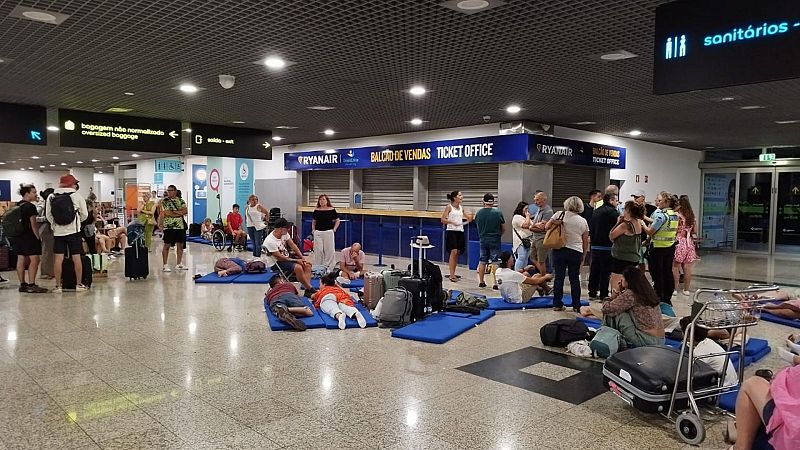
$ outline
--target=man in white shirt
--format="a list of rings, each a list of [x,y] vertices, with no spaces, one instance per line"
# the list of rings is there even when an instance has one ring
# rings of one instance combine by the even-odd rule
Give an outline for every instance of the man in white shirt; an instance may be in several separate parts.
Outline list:
[[[694,357],[706,355],[722,353],[726,351],[715,341],[707,337],[708,333],[708,329],[698,326],[694,327]],[[737,370],[733,363],[729,359],[725,375],[724,386],[729,386],[738,384],[739,379]],[[710,357],[701,359],[716,371],[721,374],[725,363],[725,355]],[[679,322],[684,333],[689,333],[688,327],[692,317],[688,316],[682,318]]]
[[[54,273],[56,286],[52,293],[62,293],[62,267],[65,255],[68,255],[73,263],[77,283],[75,291],[85,291],[89,289],[81,283],[83,275],[81,257],[83,252],[80,225],[88,216],[88,212],[85,200],[78,192],[79,182],[73,175],[67,174],[60,178],[59,187],[48,197],[45,210],[47,220],[50,224],[54,235]]]
[[[554,277],[550,274],[543,275],[535,274],[529,277],[525,272],[513,270],[515,261],[511,252],[505,251],[500,254],[500,268],[496,269],[495,274],[495,278],[502,297],[506,302],[513,303],[527,303],[533,296],[537,289],[543,286]]]
[[[292,223],[283,218],[279,218],[274,225],[274,230],[268,234],[264,241],[263,245],[266,255],[266,265],[276,272],[281,272],[288,277],[293,273],[305,289],[304,296],[309,297],[317,291],[310,284],[312,263],[306,259],[289,234],[292,226]],[[300,257],[294,258],[290,257],[290,250]]]

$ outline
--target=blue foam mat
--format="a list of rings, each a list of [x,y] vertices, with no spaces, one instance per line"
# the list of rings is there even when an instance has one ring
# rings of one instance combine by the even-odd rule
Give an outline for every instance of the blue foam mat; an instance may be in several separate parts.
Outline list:
[[[367,328],[371,327],[375,327],[378,325],[377,321],[363,305],[356,303],[356,309],[358,309],[365,319]],[[317,311],[325,324],[325,328],[330,329],[338,329],[338,321],[334,319],[327,314],[321,311]],[[349,318],[345,318],[346,325],[346,329],[355,328],[360,328],[356,320]]]
[[[487,309],[483,309],[477,314],[472,314],[460,312],[450,311],[444,311],[439,314],[444,314],[449,316],[463,318],[477,321],[477,323],[482,323],[491,318],[495,316],[496,312],[495,310]]]
[[[720,396],[719,403],[719,407],[725,410],[730,412],[735,413],[735,408],[736,400],[739,391],[738,388],[735,390],[727,393]]]
[[[440,344],[444,343],[476,326],[478,322],[471,319],[453,316],[445,314],[433,314],[425,318],[425,319],[392,331],[393,337],[424,342]]]
[[[212,272],[194,280],[195,283],[200,284],[227,284],[231,283],[241,275],[237,274],[224,277],[219,277],[216,272]]]
[[[237,276],[233,282],[235,284],[267,284],[273,276],[275,276],[274,272],[268,271],[263,273],[244,273]]]
[[[356,289],[364,287],[364,279],[357,279],[355,280],[351,280],[351,283],[347,285],[342,285],[343,288],[347,288]],[[318,289],[320,288],[320,279],[312,279],[310,283],[313,288]]]
[[[312,303],[307,298],[303,298],[304,303],[314,312],[314,316],[298,318],[305,323],[308,329],[325,328],[325,323],[318,311],[317,312]],[[265,296],[264,303],[265,311],[269,325],[272,331],[283,331],[294,330],[291,326],[281,321],[273,314]]]
[[[763,310],[761,314],[761,319],[770,322],[784,325],[795,328],[800,328],[800,320],[796,320],[783,318],[769,313]]]
[[[489,309],[500,311],[530,309],[540,309],[553,308],[553,297],[535,297],[525,303],[511,303],[507,302],[501,298],[489,298]],[[562,300],[563,304],[567,308],[571,307],[572,301],[571,296],[565,294]],[[581,306],[588,306],[590,302],[583,300],[581,302]]]

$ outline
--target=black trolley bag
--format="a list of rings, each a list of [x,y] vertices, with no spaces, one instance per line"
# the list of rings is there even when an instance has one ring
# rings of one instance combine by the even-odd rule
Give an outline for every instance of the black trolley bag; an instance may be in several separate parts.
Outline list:
[[[148,250],[144,245],[144,237],[140,236],[131,242],[131,245],[125,249],[125,258],[124,269],[125,277],[131,280],[146,279],[149,274],[149,269]]]
[[[65,255],[62,265],[62,281],[61,285],[62,289],[70,291],[76,289],[78,282],[77,282],[75,269],[73,261],[68,252]],[[91,260],[87,255],[81,255],[80,257],[82,268],[82,278],[81,283],[88,288],[91,287],[93,279],[93,268]]]
[[[399,280],[398,287],[408,290],[412,297],[412,306],[411,321],[414,322],[423,319],[430,310],[429,291],[429,280],[425,278],[420,278],[415,275],[410,277],[404,277]]]
[[[419,264],[417,260],[412,261],[411,273],[422,274],[422,278],[426,280],[427,284],[427,302],[433,312],[444,310],[445,299],[447,293],[443,294],[443,276],[441,270],[437,265],[426,259],[423,258],[421,271],[418,266]]]
[[[631,349],[616,353],[606,360],[603,367],[603,383],[617,396],[640,411],[647,413],[664,413],[668,411],[675,383],[675,377],[680,356],[680,351],[666,346],[645,346]],[[698,359],[693,367],[693,391],[718,385],[719,374],[707,364]],[[676,408],[682,409],[688,406],[687,384],[687,370],[689,362],[688,354],[684,354],[676,397]]]

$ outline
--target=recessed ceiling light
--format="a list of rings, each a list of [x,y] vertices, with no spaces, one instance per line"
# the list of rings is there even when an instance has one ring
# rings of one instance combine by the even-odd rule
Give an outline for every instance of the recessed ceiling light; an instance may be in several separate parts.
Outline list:
[[[47,129],[49,131],[59,131],[59,127],[55,126],[48,126]]]
[[[31,156],[31,159],[37,160],[35,159],[40,159],[40,157],[38,156]]]
[[[423,122],[423,120],[419,118],[414,118],[410,120],[410,122],[411,124],[417,126],[421,125]]]
[[[117,113],[127,113],[133,111],[133,109],[131,108],[117,107],[111,107],[106,110],[106,112]]]
[[[719,100],[723,102],[732,101],[736,100],[736,97],[731,96],[727,96],[725,97],[721,97]]]
[[[77,164],[83,164],[83,161],[76,161]]]
[[[41,168],[45,168],[47,166],[43,165],[38,166]]]
[[[141,156],[142,155],[136,154],[138,153],[133,153],[131,156],[135,158],[137,158]]]
[[[749,106],[744,106],[740,107],[740,109],[745,110],[749,110],[764,109],[765,107],[766,106],[756,105],[747,105]]]
[[[112,159],[115,160],[119,160],[119,157],[115,156],[113,156]]]
[[[264,61],[264,65],[269,68],[275,70],[283,68],[286,66],[286,61],[281,58],[277,56],[269,56]]]
[[[76,151],[74,150],[65,150],[62,152],[72,154],[76,153]]]
[[[591,121],[583,121],[579,122],[575,122],[572,124],[577,125],[593,125],[597,124],[597,122]]]
[[[244,121],[240,121],[236,120],[237,121],[231,121],[232,124],[245,124],[245,122]]]
[[[195,85],[186,83],[181,85],[177,88],[181,91],[185,93],[194,93],[198,92],[199,89]]]
[[[638,130],[633,130],[627,133],[631,136],[640,136],[642,133],[642,131]]]
[[[334,135],[335,133],[335,131],[331,129],[325,129],[323,133],[328,136]]]
[[[517,105],[511,105],[506,108],[506,112],[513,114],[519,113],[521,111],[521,107]]]
[[[91,162],[99,162],[99,160],[95,159],[91,159]]]
[[[17,6],[9,13],[9,17],[19,18],[54,25],[58,25],[64,22],[67,18],[71,17],[69,15],[56,12],[51,12],[46,10],[23,6]]]
[[[25,168],[20,168],[19,170],[23,171],[27,170]]]
[[[667,142],[674,143],[683,143],[687,141],[684,140],[679,139],[675,140],[671,140]]]
[[[136,95],[132,92],[124,92],[124,95],[131,96]]]
[[[706,149],[714,149],[717,147],[711,146],[706,146],[702,148]]]
[[[63,162],[59,164],[62,166],[66,166],[67,164]]]
[[[98,171],[99,174],[103,174],[103,171]]]
[[[32,167],[28,167],[29,170],[34,170],[34,168]]]
[[[181,130],[188,133],[190,133],[192,132],[192,129],[191,128],[188,128]]]
[[[424,95],[427,91],[423,86],[416,85],[411,87],[408,92],[412,95],[415,96],[420,96]]]
[[[606,61],[615,61],[633,58],[639,56],[626,50],[618,50],[601,55],[599,59]]]
[[[778,120],[780,121],[775,121],[776,124],[779,124],[783,125],[788,124],[795,124],[800,123],[800,120]]]
[[[292,130],[297,129],[300,127],[294,126],[280,125],[282,126],[277,126],[274,128],[279,129]]]
[[[279,136],[274,136],[273,135],[272,140],[277,142],[283,140],[283,138]]]
[[[460,9],[467,10],[479,10],[485,8],[489,6],[489,2],[485,0],[461,0],[456,3],[456,7]]]
[[[326,111],[335,109],[335,107],[329,106],[323,106],[320,105],[316,106],[310,106],[306,108],[308,109],[320,111]]]
[[[4,165],[7,163],[3,162],[0,162],[0,165]]]
[[[49,164],[49,167],[55,167],[55,164]]]
[[[439,4],[442,6],[454,10],[461,13],[469,15],[477,13],[499,6],[504,5],[506,2],[499,0],[448,0]]]

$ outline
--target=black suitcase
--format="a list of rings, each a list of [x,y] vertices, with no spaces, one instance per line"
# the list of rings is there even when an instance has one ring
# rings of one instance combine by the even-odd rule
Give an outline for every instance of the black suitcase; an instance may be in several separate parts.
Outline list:
[[[433,311],[439,311],[443,309],[446,298],[446,293],[442,296],[443,290],[443,276],[439,266],[426,259],[423,259],[421,273],[418,267],[418,260],[413,261],[413,273],[418,275],[422,273],[422,278],[428,280],[428,285],[427,296],[429,305]]]
[[[675,377],[680,354],[678,350],[665,346],[646,346],[627,350],[614,354],[605,361],[603,368],[603,383],[616,395],[642,412],[649,413],[666,412],[669,408],[670,401],[675,383]],[[696,361],[693,370],[693,390],[716,386],[720,375],[703,361]],[[685,354],[678,385],[678,393],[676,397],[677,409],[685,409],[688,403],[686,389],[687,371],[689,360]]]
[[[125,277],[131,279],[146,279],[149,274],[149,264],[147,248],[137,245],[125,248],[125,268],[124,266]]]
[[[62,280],[61,287],[65,290],[75,290],[77,286],[76,275],[73,262],[71,257],[65,256],[62,266]],[[82,271],[82,279],[81,283],[88,288],[90,288],[92,284],[93,268],[91,260],[87,255],[81,255]]]
[[[189,236],[195,237],[201,235],[201,224],[193,223],[189,225]]]
[[[398,286],[407,289],[412,295],[412,311],[411,318],[412,322],[423,319],[430,311],[430,303],[428,298],[429,280],[423,278],[411,277],[404,277],[399,280]]]

